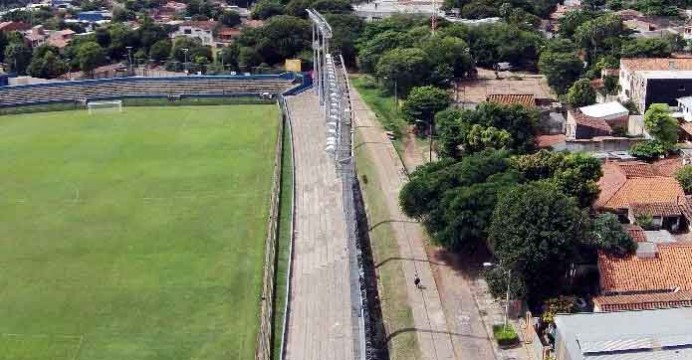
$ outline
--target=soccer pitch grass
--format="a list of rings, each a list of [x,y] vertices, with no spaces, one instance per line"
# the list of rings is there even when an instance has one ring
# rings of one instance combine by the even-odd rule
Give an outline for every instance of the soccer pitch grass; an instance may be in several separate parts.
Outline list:
[[[265,238],[280,110],[274,105],[239,105],[235,106],[152,107],[125,108],[123,113],[88,115],[87,110],[0,116],[0,316],[0,360],[238,359],[253,359],[257,334]]]

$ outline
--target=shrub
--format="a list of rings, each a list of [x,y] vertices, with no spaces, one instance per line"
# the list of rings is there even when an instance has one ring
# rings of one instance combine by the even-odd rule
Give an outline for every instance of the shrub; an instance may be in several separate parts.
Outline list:
[[[493,325],[493,335],[497,342],[499,346],[504,347],[509,347],[519,344],[519,338],[512,326],[508,324],[507,328],[503,325]]]
[[[678,181],[686,193],[688,194],[692,193],[692,166],[686,165],[678,170],[675,174],[675,177]]]

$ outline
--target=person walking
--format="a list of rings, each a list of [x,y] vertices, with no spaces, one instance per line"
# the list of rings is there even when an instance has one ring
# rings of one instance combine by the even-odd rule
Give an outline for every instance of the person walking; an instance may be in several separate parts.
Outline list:
[[[421,288],[420,281],[421,283],[420,277],[419,279],[418,275],[415,275],[414,282],[415,286],[419,289]]]

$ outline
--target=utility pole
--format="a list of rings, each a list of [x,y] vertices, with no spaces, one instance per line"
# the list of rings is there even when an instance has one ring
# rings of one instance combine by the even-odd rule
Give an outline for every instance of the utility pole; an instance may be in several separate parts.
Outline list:
[[[129,71],[131,77],[133,74],[132,54],[132,46],[127,46],[128,53],[128,57]]]
[[[184,70],[185,74],[188,74],[187,60],[187,56],[189,49],[187,48],[183,48],[184,56]]]

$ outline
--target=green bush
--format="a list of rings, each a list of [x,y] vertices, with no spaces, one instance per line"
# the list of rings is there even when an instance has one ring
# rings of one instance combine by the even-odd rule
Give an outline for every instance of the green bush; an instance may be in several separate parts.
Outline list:
[[[519,338],[512,326],[508,324],[507,328],[503,325],[493,325],[493,335],[497,342],[499,346],[504,347],[509,347],[519,344]]]

